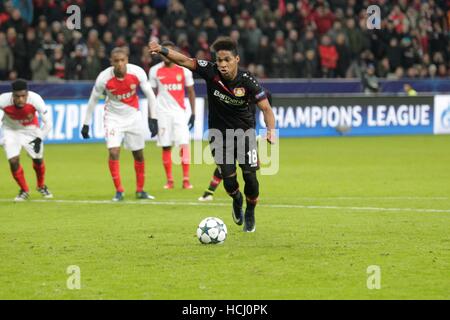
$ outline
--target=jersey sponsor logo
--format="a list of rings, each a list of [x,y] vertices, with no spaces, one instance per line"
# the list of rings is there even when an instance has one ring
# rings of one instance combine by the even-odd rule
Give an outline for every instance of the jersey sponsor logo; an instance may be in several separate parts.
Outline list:
[[[28,119],[11,119],[17,122],[22,125],[28,125],[33,124],[34,116],[32,115],[30,115],[26,118]]]
[[[224,94],[217,90],[214,91],[214,96],[218,97],[220,100],[227,104],[235,105],[238,106],[242,106],[244,103],[245,105],[245,100],[239,99],[234,99]]]
[[[198,65],[202,67],[206,67],[208,64],[208,62],[204,60],[197,60]]]
[[[169,91],[179,91],[183,90],[183,84],[179,83],[174,83],[176,84],[171,83],[173,84],[163,84],[164,88]]]
[[[240,88],[235,88],[233,91],[235,96],[237,97],[241,97],[245,96],[246,90],[245,92],[245,88],[239,87]]]
[[[121,101],[125,99],[128,99],[133,96],[136,95],[136,89],[131,90],[133,91],[127,93],[116,95],[113,96],[118,100]]]

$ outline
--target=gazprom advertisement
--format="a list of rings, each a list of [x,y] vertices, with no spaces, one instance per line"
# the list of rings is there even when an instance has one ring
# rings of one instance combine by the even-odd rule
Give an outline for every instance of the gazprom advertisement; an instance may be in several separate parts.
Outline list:
[[[434,118],[433,97],[317,97],[290,97],[273,99],[273,110],[276,121],[276,126],[279,130],[281,137],[324,136],[353,135],[351,136],[374,135],[415,134],[433,134]],[[263,114],[258,112],[259,127],[264,127]]]

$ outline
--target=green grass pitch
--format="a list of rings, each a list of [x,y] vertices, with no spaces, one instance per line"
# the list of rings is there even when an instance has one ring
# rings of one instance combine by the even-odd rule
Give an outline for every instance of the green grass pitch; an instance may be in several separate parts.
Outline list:
[[[108,169],[106,147],[102,144],[68,145],[46,145],[47,183],[56,200],[21,203],[12,203],[18,189],[11,176],[4,155],[0,160],[0,299],[450,299],[450,136],[399,136],[394,137],[362,137],[280,139],[280,170],[276,176],[260,176],[261,193],[257,213],[257,231],[253,234],[244,233],[231,219],[231,203],[221,184],[213,203],[201,204],[196,201],[206,187],[214,169],[213,165],[193,165],[191,170],[193,190],[181,190],[181,166],[174,166],[176,190],[163,190],[164,174],[161,162],[161,151],[152,143],[148,143],[145,153],[147,161],[146,190],[157,198],[154,202],[138,203],[133,200],[135,180],[131,153],[123,151],[121,162],[122,179],[126,189],[126,201],[118,204],[108,203],[114,192]],[[208,215],[222,218],[228,226],[228,237],[223,245],[201,245],[195,236],[197,224]],[[70,265],[80,266],[81,274],[81,290],[68,290],[66,283],[69,276],[66,271]],[[372,265],[380,266],[382,288],[369,290],[367,268]],[[30,187],[36,184],[30,160],[22,152],[22,161]],[[33,187],[32,200],[42,200]]]

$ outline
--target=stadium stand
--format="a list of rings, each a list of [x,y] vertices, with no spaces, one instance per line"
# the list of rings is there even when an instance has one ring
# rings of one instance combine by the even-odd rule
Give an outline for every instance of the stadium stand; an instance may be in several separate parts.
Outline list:
[[[13,80],[19,77],[28,79],[60,82],[66,80],[93,80],[99,72],[109,65],[108,55],[114,46],[129,46],[130,62],[142,66],[146,71],[158,61],[147,53],[146,45],[150,39],[173,40],[183,52],[197,58],[210,59],[209,46],[218,35],[229,35],[239,42],[239,51],[242,58],[242,65],[261,78],[359,78],[369,65],[375,67],[375,77],[391,79],[409,78],[413,79],[434,78],[444,78],[450,76],[450,0],[423,1],[419,0],[377,1],[337,0],[298,1],[288,0],[103,0],[94,1],[84,0],[68,1],[40,0],[16,1],[9,0],[0,2],[0,80]],[[366,23],[367,18],[366,9],[372,3],[381,7],[381,30],[367,30]],[[65,12],[71,3],[81,7],[81,30],[69,30],[64,21],[70,16]]]

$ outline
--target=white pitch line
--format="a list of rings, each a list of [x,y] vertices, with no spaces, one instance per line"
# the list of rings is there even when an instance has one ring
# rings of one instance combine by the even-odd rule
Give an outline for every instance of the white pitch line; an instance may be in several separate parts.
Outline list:
[[[216,206],[225,207],[230,206],[230,203],[210,202],[206,203],[202,202],[192,202],[170,201],[132,201],[116,202],[105,200],[28,200],[25,202],[42,203],[50,204],[51,203],[74,204],[98,204],[121,205],[164,205],[171,206],[175,205],[196,206]],[[297,209],[322,209],[337,210],[368,211],[397,211],[412,212],[435,213],[450,213],[450,209],[434,209],[412,208],[394,208],[372,207],[333,206],[307,205],[283,204],[259,204],[258,207]],[[12,199],[0,199],[0,202],[9,202],[13,203]]]
[[[394,196],[390,197],[386,196],[381,196],[377,197],[375,196],[371,197],[357,196],[338,196],[336,197],[297,197],[297,199],[308,200],[449,200],[450,198],[448,197],[426,197],[406,196]]]

